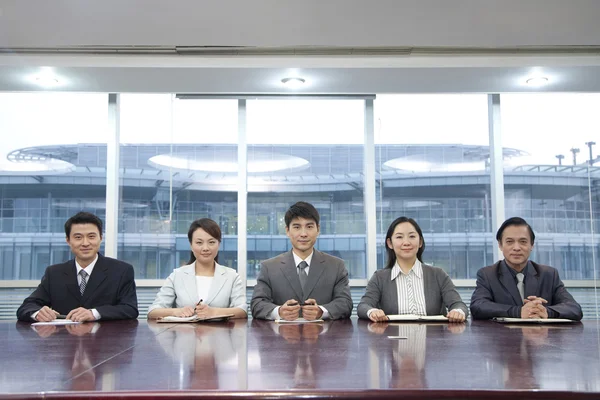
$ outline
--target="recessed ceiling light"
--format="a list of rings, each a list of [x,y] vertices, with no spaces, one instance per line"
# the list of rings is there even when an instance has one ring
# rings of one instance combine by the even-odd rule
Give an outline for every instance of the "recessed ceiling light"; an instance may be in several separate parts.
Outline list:
[[[281,80],[281,82],[286,86],[290,88],[298,88],[304,85],[306,81],[302,78],[296,77],[288,77]]]
[[[56,77],[48,76],[39,76],[35,77],[36,84],[37,83],[43,86],[54,86],[58,85],[59,81]]]
[[[58,86],[62,84],[60,77],[54,74],[53,70],[48,68],[43,68],[40,72],[29,77],[30,82],[45,88],[49,88]]]
[[[549,81],[547,77],[540,76],[538,77],[531,77],[526,80],[526,84],[530,86],[537,87],[543,86],[547,84],[548,84]]]

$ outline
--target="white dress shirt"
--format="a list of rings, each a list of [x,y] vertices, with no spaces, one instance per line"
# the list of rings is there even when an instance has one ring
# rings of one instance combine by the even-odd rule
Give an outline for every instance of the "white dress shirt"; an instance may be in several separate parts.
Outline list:
[[[208,297],[212,283],[214,279],[214,277],[210,276],[196,276],[196,284],[198,296],[199,299],[204,300],[208,299]]]
[[[296,255],[293,250],[292,253],[297,270],[298,275],[300,272],[298,265],[303,261],[304,261],[309,265],[304,268],[307,275],[309,274],[310,266],[314,252],[314,251],[308,256],[304,259]],[[272,312],[270,316],[272,320],[277,320],[281,319],[279,314],[279,310],[280,306],[277,306]],[[330,317],[328,310],[322,306],[319,306],[323,312],[321,319],[329,319]]]

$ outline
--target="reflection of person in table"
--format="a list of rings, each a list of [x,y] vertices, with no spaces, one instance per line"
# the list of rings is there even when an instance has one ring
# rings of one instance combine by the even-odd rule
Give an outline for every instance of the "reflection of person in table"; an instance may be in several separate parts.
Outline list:
[[[189,389],[217,389],[227,387],[235,390],[235,379],[219,380],[219,370],[229,363],[245,359],[246,355],[239,352],[245,348],[247,322],[244,318],[221,323],[178,324],[165,331],[163,324],[155,324],[149,325],[152,330],[162,333],[156,335],[156,339],[168,357],[172,358],[175,364],[185,372],[182,388]],[[239,367],[231,367],[232,371],[239,369]]]
[[[338,379],[340,374],[352,367],[348,362],[354,329],[352,322],[349,318],[321,323],[306,323],[302,324],[286,323],[281,324],[259,320],[253,320],[250,332],[258,339],[258,348],[260,359],[260,369],[263,376],[273,374],[278,378],[272,381],[272,389],[291,388],[299,389],[326,388],[344,389],[343,385],[348,385],[347,381],[343,383]]]
[[[365,294],[358,305],[358,317],[376,322],[388,321],[387,315],[404,314],[427,315],[447,315],[450,322],[464,322],[468,311],[452,281],[444,270],[424,264],[422,258],[425,247],[425,241],[421,229],[414,219],[405,217],[399,217],[389,226],[386,236],[385,246],[387,254],[387,264],[385,269],[376,271],[368,283]]]
[[[171,273],[159,291],[154,302],[149,308],[148,319],[156,319],[168,316],[189,317],[194,315],[205,318],[231,314],[236,318],[247,318],[246,289],[241,278],[235,270],[218,264],[218,254],[222,236],[221,229],[215,221],[207,218],[203,218],[192,222],[188,231],[188,237],[191,248],[191,257],[187,265],[176,269]]]

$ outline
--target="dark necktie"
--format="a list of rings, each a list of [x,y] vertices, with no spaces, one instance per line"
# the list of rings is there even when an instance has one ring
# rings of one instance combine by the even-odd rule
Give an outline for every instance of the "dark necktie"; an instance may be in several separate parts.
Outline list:
[[[88,273],[84,270],[82,269],[79,273],[79,274],[81,277],[81,282],[79,286],[80,292],[83,297],[84,292],[86,288],[87,282]]]
[[[306,267],[307,269],[308,265],[306,261],[302,261],[298,266],[299,270],[299,277],[302,289],[304,289],[305,285],[307,281],[308,277],[307,273],[305,269]]]

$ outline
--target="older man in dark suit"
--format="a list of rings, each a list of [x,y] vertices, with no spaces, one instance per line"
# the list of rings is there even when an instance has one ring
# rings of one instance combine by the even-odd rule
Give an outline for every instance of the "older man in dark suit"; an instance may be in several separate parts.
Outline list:
[[[68,220],[65,224],[66,240],[75,256],[74,260],[48,267],[38,287],[22,304],[17,311],[18,320],[47,322],[56,319],[58,315],[66,315],[67,319],[80,322],[100,320],[111,320],[134,319],[138,317],[137,299],[133,266],[124,262],[103,256],[98,253],[102,239],[102,221],[92,213],[80,212]]]
[[[495,317],[530,318],[558,318],[569,319],[578,321],[582,319],[583,314],[580,306],[565,288],[556,269],[549,266],[538,264],[528,259],[534,244],[535,234],[527,222],[523,218],[514,217],[505,221],[499,229],[496,238],[505,259],[493,265],[482,268],[478,271],[476,288],[472,296],[470,307],[473,319],[489,319]]]
[[[299,318],[301,310],[303,318],[308,320],[349,318],[353,305],[350,293],[348,273],[342,260],[314,249],[314,245],[319,234],[319,214],[312,204],[304,202],[297,202],[285,213],[286,233],[292,244],[292,251],[285,253],[261,263],[261,268],[253,294],[251,305],[253,318],[276,320],[280,319],[295,320]]]

